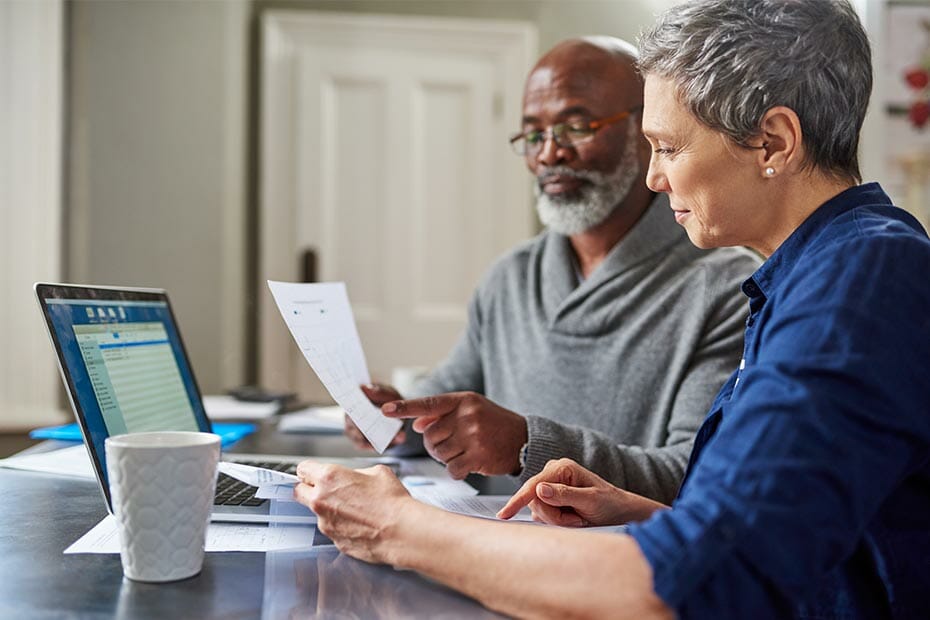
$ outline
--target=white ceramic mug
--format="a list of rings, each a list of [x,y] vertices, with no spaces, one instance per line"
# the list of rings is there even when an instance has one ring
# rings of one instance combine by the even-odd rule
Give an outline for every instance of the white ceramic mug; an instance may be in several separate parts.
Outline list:
[[[195,432],[141,432],[106,438],[105,447],[110,492],[120,538],[120,552],[124,575],[132,580],[148,582],[169,582],[187,578],[200,573],[203,562],[206,531],[212,509],[220,450],[220,437],[214,434]]]

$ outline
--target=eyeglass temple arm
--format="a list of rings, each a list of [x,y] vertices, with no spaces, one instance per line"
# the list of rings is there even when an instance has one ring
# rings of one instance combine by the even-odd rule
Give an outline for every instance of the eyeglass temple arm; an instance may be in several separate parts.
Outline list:
[[[641,108],[641,106],[638,106],[629,110],[621,112],[613,116],[603,119],[596,120],[589,123],[589,129],[598,129],[604,126],[623,120]]]

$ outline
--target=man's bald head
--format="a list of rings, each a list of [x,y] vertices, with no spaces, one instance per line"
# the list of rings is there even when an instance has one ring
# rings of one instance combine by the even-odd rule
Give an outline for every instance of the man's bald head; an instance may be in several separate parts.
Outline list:
[[[625,108],[642,105],[643,80],[635,68],[638,55],[635,46],[619,38],[606,36],[590,36],[565,40],[557,44],[541,57],[529,74],[526,86],[528,90],[558,81],[562,87],[575,91],[586,91],[593,86],[600,90],[608,90],[618,97],[629,100],[621,103]]]

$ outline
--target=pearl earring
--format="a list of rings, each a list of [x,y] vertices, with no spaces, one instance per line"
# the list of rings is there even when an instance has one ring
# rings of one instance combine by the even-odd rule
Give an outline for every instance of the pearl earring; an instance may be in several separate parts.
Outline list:
[[[764,172],[766,176],[770,177],[774,176],[775,172],[776,172],[774,168],[772,167],[767,167]]]

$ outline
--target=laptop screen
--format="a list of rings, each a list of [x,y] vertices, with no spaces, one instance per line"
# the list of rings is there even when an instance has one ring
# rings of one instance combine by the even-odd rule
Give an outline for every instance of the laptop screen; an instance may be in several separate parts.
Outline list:
[[[166,296],[163,291],[149,291],[129,289],[111,289],[39,284],[36,289],[59,359],[75,412],[103,482],[107,481],[104,442],[106,436],[147,431],[210,431],[197,386]],[[108,496],[108,485],[104,484],[104,491]]]

